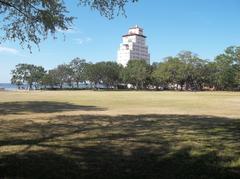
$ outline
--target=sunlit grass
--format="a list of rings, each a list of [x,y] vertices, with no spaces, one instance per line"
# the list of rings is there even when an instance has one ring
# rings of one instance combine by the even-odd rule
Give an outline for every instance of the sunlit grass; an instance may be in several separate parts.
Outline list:
[[[79,105],[95,106],[107,109],[100,114],[114,115],[129,114],[180,114],[203,115],[209,115],[231,117],[240,117],[240,93],[236,92],[166,92],[127,92],[85,91],[43,91],[41,92],[0,92],[0,103],[20,101],[46,101],[70,103],[72,104]],[[75,114],[80,113],[75,110]]]

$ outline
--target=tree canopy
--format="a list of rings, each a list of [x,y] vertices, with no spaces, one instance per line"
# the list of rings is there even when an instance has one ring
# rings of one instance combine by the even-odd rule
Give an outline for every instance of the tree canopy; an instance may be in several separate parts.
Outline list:
[[[41,84],[42,77],[44,76],[45,72],[44,68],[40,66],[38,66],[31,64],[18,64],[14,70],[12,70],[12,77],[11,82],[19,86],[22,84],[26,83],[28,84],[30,89],[32,89],[32,87],[34,84],[36,89],[37,87],[38,86],[36,85]]]
[[[49,34],[54,35],[59,30],[65,31],[69,29],[73,23],[74,17],[70,16],[69,13],[70,10],[66,7],[64,0],[0,0],[0,13],[2,22],[0,26],[0,30],[4,33],[0,36],[0,42],[8,40],[15,41],[19,41],[21,46],[27,46],[30,50],[33,43],[34,44],[39,45],[40,41],[47,38]],[[116,13],[118,14],[120,13],[125,14],[124,6],[129,2],[135,2],[139,0],[76,0],[75,4],[76,3],[81,6],[88,6],[92,9],[100,12],[100,14],[110,19],[113,18]]]
[[[149,65],[147,64],[145,60],[139,60],[135,59],[137,60],[130,60],[125,68],[123,69],[122,74],[122,78],[125,83],[129,83],[135,85],[137,90],[138,89],[140,88],[143,89],[149,75],[150,75],[149,71],[150,71]]]

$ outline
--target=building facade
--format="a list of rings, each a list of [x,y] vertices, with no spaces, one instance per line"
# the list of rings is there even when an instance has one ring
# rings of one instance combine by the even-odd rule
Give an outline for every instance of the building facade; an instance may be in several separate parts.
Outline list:
[[[127,34],[122,36],[122,42],[118,51],[117,58],[117,62],[118,64],[122,64],[124,67],[127,66],[128,61],[131,60],[145,60],[149,65],[150,63],[150,55],[148,52],[148,47],[146,44],[146,37],[143,33],[143,29],[139,27],[137,25],[134,27],[129,29],[128,33]]]

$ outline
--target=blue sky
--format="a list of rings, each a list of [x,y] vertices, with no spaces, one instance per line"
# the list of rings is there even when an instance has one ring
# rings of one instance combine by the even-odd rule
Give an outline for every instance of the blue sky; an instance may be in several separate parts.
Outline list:
[[[217,54],[222,53],[225,48],[231,45],[240,45],[240,0],[139,0],[138,3],[126,5],[126,10],[127,18],[120,16],[116,17],[112,20],[109,20],[104,17],[100,16],[98,12],[92,10],[88,7],[76,7],[76,0],[65,0],[72,15],[77,17],[71,30],[65,33],[65,41],[61,31],[57,35],[58,39],[54,40],[50,37],[45,41],[40,44],[40,52],[35,46],[31,55],[28,49],[22,49],[17,43],[9,42],[5,42],[0,45],[0,82],[9,82],[11,77],[10,72],[18,63],[27,63],[41,65],[47,69],[53,68],[62,63],[67,63],[76,57],[84,58],[89,61],[96,62],[106,60],[115,61],[117,56],[117,50],[121,41],[121,36],[127,32],[129,27],[137,24],[143,28],[147,37],[147,42],[151,56],[151,62],[160,61],[166,56],[175,55],[182,50],[189,50],[200,55],[200,57],[207,59],[213,59]]]

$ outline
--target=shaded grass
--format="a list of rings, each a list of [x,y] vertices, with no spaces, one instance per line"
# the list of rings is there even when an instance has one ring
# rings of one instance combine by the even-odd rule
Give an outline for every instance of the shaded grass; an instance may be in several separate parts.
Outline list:
[[[63,102],[43,101],[20,101],[18,102],[4,102],[0,103],[0,114],[3,115],[16,114],[35,113],[53,113],[57,112],[74,111],[102,111],[106,109],[94,106],[80,105],[76,105],[69,103]]]
[[[162,115],[119,115],[115,116],[101,115],[77,115],[73,116],[65,115],[61,115],[43,118],[41,122],[28,119],[5,120],[4,118],[0,120],[1,124],[0,129],[0,178],[71,178],[174,178],[240,178],[240,121],[236,119],[231,119],[223,117],[219,117],[198,115]]]

